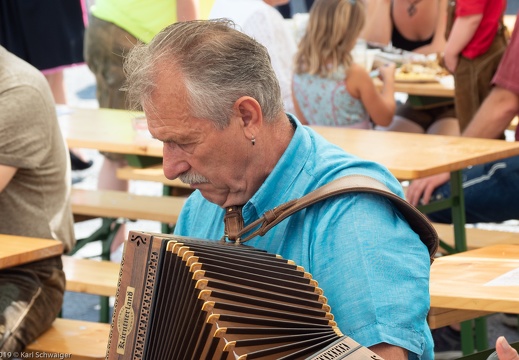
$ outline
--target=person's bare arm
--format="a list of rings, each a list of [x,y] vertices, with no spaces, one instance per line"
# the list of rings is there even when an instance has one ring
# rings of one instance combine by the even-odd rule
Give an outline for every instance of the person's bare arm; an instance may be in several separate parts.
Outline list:
[[[446,44],[444,56],[445,66],[449,71],[454,72],[457,66],[460,54],[473,37],[480,23],[483,16],[481,13],[473,15],[458,17],[454,22],[453,27]]]
[[[462,135],[465,137],[488,138],[499,138],[510,123],[515,115],[519,113],[519,95],[505,89],[495,86],[484,101],[472,120]],[[422,204],[427,204],[430,200],[433,191],[439,186],[450,180],[450,173],[442,173],[425,178],[412,181],[407,191],[406,196],[408,201],[415,206],[419,204],[420,199]]]
[[[366,22],[359,38],[365,39],[367,42],[380,44],[386,46],[391,42],[391,33],[392,27],[390,15],[391,0],[368,0],[366,6]]]
[[[0,164],[0,193],[2,192],[14,176],[17,170],[17,168]]]
[[[177,0],[177,21],[184,21],[195,20],[199,18],[198,0]]]
[[[481,138],[499,138],[503,133],[513,119],[519,112],[519,95],[498,86],[495,86],[479,108],[474,117],[465,130],[462,136]]]
[[[309,125],[308,121],[307,120],[304,116],[300,109],[299,104],[296,98],[294,90],[294,83],[292,80],[292,94],[291,94],[294,106],[294,111],[296,116],[300,122],[304,125]]]
[[[348,90],[353,96],[358,97],[361,101],[375,124],[382,126],[388,126],[391,122],[395,113],[396,105],[394,97],[394,78],[395,64],[388,64],[379,68],[381,80],[384,82],[380,92],[376,89],[375,85],[367,72],[363,68],[356,64],[351,67],[346,84]],[[359,89],[355,89],[350,84],[350,75],[353,84],[357,85]]]
[[[400,359],[404,360],[408,359],[408,351],[405,349],[385,343],[381,343],[368,348],[384,359],[390,360],[400,360]]]

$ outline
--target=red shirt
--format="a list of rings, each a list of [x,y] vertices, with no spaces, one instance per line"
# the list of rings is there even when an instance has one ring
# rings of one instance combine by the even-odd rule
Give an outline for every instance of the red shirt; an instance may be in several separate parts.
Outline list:
[[[506,6],[506,0],[456,0],[456,17],[460,17],[479,14],[483,14],[482,19],[473,37],[461,53],[466,58],[472,59],[486,52],[492,43],[499,28],[500,20]]]

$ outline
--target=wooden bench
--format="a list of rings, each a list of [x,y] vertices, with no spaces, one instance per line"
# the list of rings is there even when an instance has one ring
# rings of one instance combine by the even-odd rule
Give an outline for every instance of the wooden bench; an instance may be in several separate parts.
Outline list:
[[[71,197],[72,211],[76,221],[80,221],[95,218],[102,218],[102,225],[89,236],[77,240],[74,249],[69,253],[72,255],[91,242],[100,241],[102,245],[101,256],[102,260],[110,260],[110,246],[122,222],[127,219],[134,220],[151,220],[163,223],[162,232],[171,232],[171,227],[176,221],[186,198],[171,196],[156,196],[138,195],[121,191],[99,190],[89,190],[73,188]],[[74,288],[78,291],[101,295],[101,302],[100,321],[106,323],[110,322],[109,309],[109,297],[115,294],[112,286],[116,286],[117,282],[118,270],[114,270],[114,265],[106,263],[97,264],[85,261],[81,262],[77,259],[65,259],[65,272],[68,276],[67,290]],[[103,275],[97,272],[98,265],[100,270],[104,268],[111,277],[103,280]],[[112,284],[112,278],[116,279]]]
[[[466,227],[466,232],[467,246],[468,250],[479,248],[495,244],[519,244],[519,233],[496,230],[489,230],[472,227]],[[436,308],[432,307],[428,315],[428,320],[429,326],[433,329],[492,314],[492,312],[476,311],[442,308]],[[437,232],[441,240],[449,246],[454,247],[454,232],[453,225],[449,224],[432,223]],[[439,251],[444,254],[449,253],[440,247]]]
[[[87,217],[124,218],[129,219],[152,220],[164,223],[175,223],[185,201],[185,197],[161,196],[138,195],[122,191],[100,190],[89,190],[74,188],[73,187],[71,197],[73,215],[81,215]]]
[[[471,227],[466,227],[466,237],[467,247],[469,250],[495,244],[519,244],[519,233],[496,230],[489,230]],[[454,232],[453,225],[448,224],[432,223],[437,232],[441,241],[449,246],[454,247]],[[438,250],[442,253],[447,253],[444,248]]]
[[[493,314],[495,312],[488,312],[471,310],[467,310],[444,308],[438,308],[432,307],[429,312],[427,320],[430,328],[435,329],[469,320],[472,320],[484,316]]]
[[[103,323],[110,323],[110,312],[109,297],[116,295],[118,281],[120,268],[120,264],[109,261],[103,260],[84,259],[63,255],[62,258],[63,264],[63,268],[66,278],[66,290],[68,291],[101,296],[100,301],[100,314],[99,321]]]
[[[109,261],[85,259],[62,255],[63,267],[66,277],[66,291],[90,294],[104,296],[115,296],[117,289],[118,277],[119,279],[120,264]]]
[[[169,186],[190,189],[189,185],[184,183],[178,179],[170,180],[166,178],[164,174],[162,165],[149,166],[151,167],[141,168],[129,166],[122,167],[117,169],[117,176],[119,179],[130,180],[150,181],[154,182],[158,182]]]
[[[109,260],[110,249],[110,245],[121,223],[121,219],[158,221],[164,224],[162,232],[169,232],[170,230],[167,225],[175,223],[181,210],[186,198],[179,196],[158,196],[138,195],[122,191],[100,190],[89,190],[73,188],[71,196],[72,210],[76,222],[96,218],[102,218],[103,220],[101,227],[88,237],[76,240],[76,245],[71,254],[75,253],[84,246],[90,242],[99,240],[103,241],[103,248],[101,256],[104,260]]]
[[[193,190],[189,185],[184,183],[178,179],[170,180],[165,177],[162,165],[155,165],[149,167],[143,168],[128,166],[117,169],[117,178],[124,180],[129,180],[148,181],[162,183],[164,187],[163,195],[182,196],[189,195]]]
[[[33,343],[29,344],[25,350],[27,357],[31,358],[42,357],[42,353],[48,357],[52,357],[48,354],[58,354],[74,360],[82,360],[105,359],[110,330],[110,324],[99,323],[77,320],[57,318],[54,322],[51,328],[38,337]]]

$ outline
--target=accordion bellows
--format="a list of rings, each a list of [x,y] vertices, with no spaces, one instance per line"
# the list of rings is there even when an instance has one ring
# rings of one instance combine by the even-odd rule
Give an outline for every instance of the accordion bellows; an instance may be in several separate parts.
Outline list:
[[[254,359],[381,359],[376,354],[342,334],[336,325],[322,290],[310,274],[292,262],[270,253],[243,245],[200,240],[177,236],[132,231],[125,247],[106,359],[242,360]]]

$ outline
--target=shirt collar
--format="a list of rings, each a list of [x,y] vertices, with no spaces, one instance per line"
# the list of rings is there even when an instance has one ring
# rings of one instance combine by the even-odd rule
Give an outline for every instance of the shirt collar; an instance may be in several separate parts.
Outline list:
[[[255,220],[265,212],[281,204],[280,199],[285,199],[287,193],[300,172],[301,172],[310,154],[311,148],[311,140],[309,135],[304,127],[295,116],[287,113],[288,118],[295,129],[294,134],[287,148],[272,171],[258,190],[248,202],[243,206],[242,213],[245,225]]]

